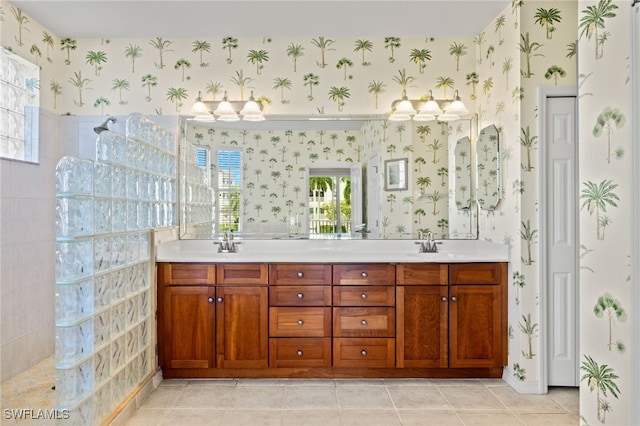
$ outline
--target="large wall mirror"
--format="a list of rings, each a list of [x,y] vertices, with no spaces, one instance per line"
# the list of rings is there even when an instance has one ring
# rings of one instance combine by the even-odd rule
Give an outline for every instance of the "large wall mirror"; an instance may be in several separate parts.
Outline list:
[[[180,207],[181,238],[218,238],[224,231],[234,231],[248,238],[416,238],[419,232],[431,231],[438,239],[477,239],[477,223],[471,208],[457,207],[457,200],[472,193],[470,177],[463,182],[457,180],[455,152],[458,140],[472,137],[472,119],[449,122],[392,122],[379,118],[328,120],[313,120],[298,118],[271,118],[262,122],[201,122],[185,117],[181,120]],[[406,170],[406,185],[388,187],[393,178],[385,175],[388,164],[403,164]]]
[[[479,133],[476,150],[477,164],[477,195],[478,204],[482,210],[488,211],[492,211],[496,209],[500,200],[500,165],[499,132],[495,125],[490,125],[481,129]]]

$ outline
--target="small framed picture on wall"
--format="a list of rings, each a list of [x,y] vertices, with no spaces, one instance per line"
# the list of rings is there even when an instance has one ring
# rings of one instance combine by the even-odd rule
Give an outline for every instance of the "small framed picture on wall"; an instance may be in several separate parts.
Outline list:
[[[385,191],[393,191],[406,190],[408,186],[408,158],[404,158],[400,159],[385,160]]]

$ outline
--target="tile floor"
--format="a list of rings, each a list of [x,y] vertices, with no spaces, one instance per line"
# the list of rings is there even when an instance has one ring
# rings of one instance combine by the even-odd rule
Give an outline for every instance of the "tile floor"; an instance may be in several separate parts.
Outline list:
[[[451,380],[417,379],[371,380],[319,380],[221,379],[217,380],[164,380],[127,422],[125,426],[186,425],[229,426],[292,425],[296,426],[315,425],[329,426],[338,425],[392,426],[397,425],[508,425],[575,426],[579,424],[578,388],[552,388],[547,395],[520,395],[501,380]]]

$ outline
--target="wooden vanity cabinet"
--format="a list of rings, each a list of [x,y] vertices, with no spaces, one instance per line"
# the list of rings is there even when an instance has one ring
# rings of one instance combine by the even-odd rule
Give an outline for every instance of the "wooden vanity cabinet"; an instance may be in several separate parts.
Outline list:
[[[203,264],[176,264],[160,263],[157,270],[158,288],[158,353],[160,366],[171,369],[181,369],[188,368],[203,369],[215,367],[215,265]]]
[[[332,266],[323,264],[270,264],[269,269],[270,282],[269,291],[269,365],[273,368],[292,368],[331,367],[331,294]]]
[[[218,368],[268,368],[268,269],[266,264],[222,264],[217,266],[216,303],[216,352]]]
[[[500,369],[507,363],[507,305],[505,284],[507,271],[507,263],[483,263],[461,264],[405,264],[397,265],[397,367],[402,368],[422,367],[427,368],[489,368]]]

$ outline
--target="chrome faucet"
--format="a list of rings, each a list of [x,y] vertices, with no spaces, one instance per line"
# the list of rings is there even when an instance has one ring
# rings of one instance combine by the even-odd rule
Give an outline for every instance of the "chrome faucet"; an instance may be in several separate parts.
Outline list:
[[[235,253],[238,251],[237,246],[242,243],[238,242],[234,242],[234,237],[232,232],[224,232],[223,237],[221,241],[215,241],[214,244],[219,244],[218,253]]]
[[[419,245],[419,253],[437,253],[438,251],[437,245],[442,243],[440,242],[436,242],[432,232],[427,232],[426,235],[422,231],[418,231],[418,239],[421,240],[415,243]]]

